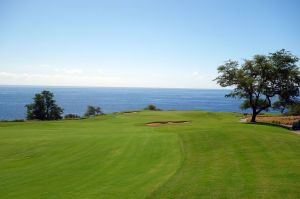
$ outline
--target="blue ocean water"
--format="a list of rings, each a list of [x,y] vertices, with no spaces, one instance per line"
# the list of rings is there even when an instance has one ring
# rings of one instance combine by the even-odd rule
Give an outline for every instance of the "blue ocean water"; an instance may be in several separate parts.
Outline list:
[[[32,101],[34,94],[43,90],[48,90],[54,93],[57,104],[64,109],[64,114],[73,113],[81,115],[85,112],[87,105],[100,106],[105,113],[109,113],[114,112],[130,110],[137,110],[142,109],[149,104],[154,104],[158,107],[164,110],[203,110],[229,112],[241,112],[239,107],[240,101],[236,99],[226,98],[223,96],[229,92],[229,90],[190,89],[173,89],[151,88],[110,88],[62,87],[40,87],[18,86],[0,86],[0,120],[21,119],[25,118],[26,110],[24,106]]]

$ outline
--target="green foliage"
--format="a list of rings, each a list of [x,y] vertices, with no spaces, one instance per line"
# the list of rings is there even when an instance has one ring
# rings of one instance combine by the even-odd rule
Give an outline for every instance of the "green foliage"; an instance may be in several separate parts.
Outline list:
[[[288,105],[288,110],[286,114],[287,115],[294,115],[292,116],[300,115],[300,102],[298,102]]]
[[[157,108],[155,105],[151,104],[149,105],[143,109],[146,110],[157,111],[161,111],[161,109]]]
[[[257,108],[260,109],[266,107],[268,107],[268,102],[264,101],[266,100],[258,99],[256,103]],[[249,99],[248,101],[247,99],[243,101],[240,106],[241,109],[244,110],[251,108],[251,104]],[[269,109],[270,108],[265,108],[265,111],[268,111]]]
[[[245,60],[241,65],[236,61],[228,60],[225,64],[218,67],[219,76],[215,79],[220,86],[225,87],[232,87],[234,88],[232,92],[226,95],[226,97],[237,97],[245,100],[241,107],[242,109],[252,108],[252,122],[255,122],[256,115],[263,111],[267,111],[271,107],[279,109],[283,111],[287,106],[295,101],[299,95],[300,77],[300,72],[298,66],[295,64],[298,62],[298,58],[284,49],[268,55],[256,55],[250,60]],[[275,95],[280,99],[272,105],[272,100]]]
[[[276,101],[272,104],[272,108],[275,110],[279,110],[282,114],[284,111],[287,107],[287,106],[286,102],[279,100],[277,101]]]
[[[64,117],[64,119],[80,119],[81,117],[79,115],[75,114],[66,114]]]
[[[25,106],[27,109],[27,116],[26,116],[28,120],[57,120],[62,119],[62,117],[63,109],[59,107],[54,99],[53,100],[54,96],[50,91],[45,90],[40,93],[34,95],[33,102],[34,103],[28,104]]]
[[[299,136],[285,129],[273,126],[239,123],[237,113],[215,113],[200,111],[142,111],[134,114],[107,114],[101,119],[71,120],[39,122],[0,123],[0,198],[7,199],[75,198],[136,199],[147,198],[151,199],[162,198],[168,199],[228,198],[232,199],[253,198],[272,199],[299,198],[300,172],[300,141]],[[151,121],[167,121],[165,120],[184,121],[191,121],[190,123],[152,127],[142,125]]]
[[[90,105],[86,107],[88,108],[87,109],[84,115],[86,117],[90,117],[98,115],[102,115],[104,114],[101,109],[100,107],[95,107]]]
[[[16,119],[12,120],[0,120],[0,122],[25,122],[25,120],[23,119]]]

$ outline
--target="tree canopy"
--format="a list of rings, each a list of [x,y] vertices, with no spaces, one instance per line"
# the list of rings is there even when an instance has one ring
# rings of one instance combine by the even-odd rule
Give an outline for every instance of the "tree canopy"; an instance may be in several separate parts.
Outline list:
[[[220,86],[234,88],[226,97],[237,97],[245,100],[241,105],[242,109],[252,108],[252,117],[251,122],[255,122],[256,116],[263,111],[268,111],[271,107],[283,110],[288,106],[296,102],[299,95],[300,77],[300,72],[298,67],[296,64],[299,59],[288,51],[283,49],[267,55],[256,55],[251,59],[244,60],[244,61],[241,65],[236,61],[229,60],[222,65],[218,67],[219,76],[215,79]],[[277,100],[273,102],[275,97]]]
[[[35,94],[34,98],[33,99],[33,103],[29,104],[26,105],[27,111],[27,119],[30,120],[36,119],[39,120],[55,120],[62,119],[62,117],[63,109],[59,107],[54,99],[53,100],[54,96],[50,91],[45,90],[40,93]]]
[[[148,106],[143,109],[145,110],[158,111],[162,110],[158,108],[154,105],[152,104],[150,104],[148,105]]]
[[[102,115],[104,114],[101,109],[100,107],[96,107],[89,105],[88,104],[87,109],[84,115],[85,117],[89,117],[98,115]]]

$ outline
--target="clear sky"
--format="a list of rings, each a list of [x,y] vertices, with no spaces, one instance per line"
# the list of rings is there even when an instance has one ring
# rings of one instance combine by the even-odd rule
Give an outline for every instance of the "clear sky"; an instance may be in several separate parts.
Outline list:
[[[163,87],[192,88],[219,88],[212,80],[217,76],[217,67],[229,59],[241,60],[260,53],[264,54],[284,48],[300,57],[300,1],[296,0],[218,0],[194,0],[135,0],[108,0],[104,1],[80,0],[0,0],[0,85],[49,85],[82,86]]]

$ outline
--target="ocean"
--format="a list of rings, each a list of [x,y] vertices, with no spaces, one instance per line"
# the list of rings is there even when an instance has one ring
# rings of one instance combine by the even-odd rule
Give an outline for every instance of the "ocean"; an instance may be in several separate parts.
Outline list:
[[[58,105],[64,109],[64,114],[71,113],[81,115],[85,112],[87,105],[100,106],[105,114],[106,113],[134,110],[141,110],[149,104],[154,104],[159,108],[165,110],[202,110],[222,112],[242,112],[239,107],[240,101],[236,99],[228,98],[223,97],[231,90],[203,89],[177,89],[155,88],[119,88],[97,87],[49,87],[27,86],[0,86],[0,120],[24,119],[26,111],[25,105],[32,102],[33,95],[43,90],[48,90],[54,93],[55,99]]]

